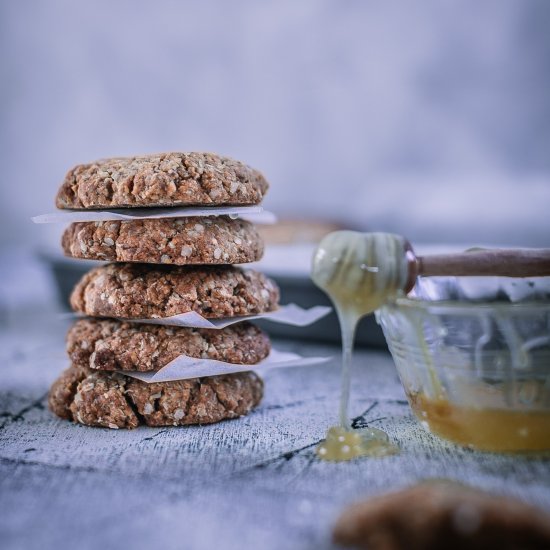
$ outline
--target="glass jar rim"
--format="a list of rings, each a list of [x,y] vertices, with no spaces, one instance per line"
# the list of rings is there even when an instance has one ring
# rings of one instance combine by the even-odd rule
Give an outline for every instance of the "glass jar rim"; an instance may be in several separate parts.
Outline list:
[[[404,308],[407,309],[428,310],[440,313],[457,313],[462,314],[469,313],[489,313],[493,311],[501,313],[518,313],[522,314],[531,312],[536,313],[540,313],[546,311],[550,312],[550,301],[501,302],[454,300],[428,300],[417,298],[405,297],[403,296],[395,298],[391,301],[383,305],[380,309]]]

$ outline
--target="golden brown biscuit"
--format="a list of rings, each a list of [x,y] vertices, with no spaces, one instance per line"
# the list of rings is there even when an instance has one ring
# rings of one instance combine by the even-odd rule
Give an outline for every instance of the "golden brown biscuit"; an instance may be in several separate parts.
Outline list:
[[[237,364],[253,365],[268,357],[271,348],[269,338],[262,330],[250,323],[245,322],[232,325],[222,329],[202,329],[115,321],[110,319],[80,319],[70,328],[67,335],[67,352],[74,366],[89,367],[96,370],[106,370],[153,371],[158,370],[179,356],[184,355],[195,358],[212,359]]]
[[[49,406],[52,412],[62,418],[86,425],[116,429],[121,428],[134,428],[142,424],[150,426],[178,426],[196,424],[208,424],[245,415],[258,405],[263,395],[263,384],[260,378],[252,372],[239,373],[169,382],[149,384],[117,373],[100,372],[73,366],[63,372],[51,387],[49,395]]]
[[[63,209],[90,209],[132,207],[149,207],[193,205],[255,205],[260,203],[268,188],[268,183],[260,172],[236,160],[210,153],[191,153],[172,152],[140,156],[104,159],[88,164],[78,165],[68,172],[56,198],[56,207]]]
[[[218,217],[201,217],[150,219],[123,221],[93,222],[80,222],[71,224],[65,231],[62,238],[62,246],[66,255],[77,258],[119,262],[130,262],[183,265],[224,264],[239,264],[261,260],[264,248],[262,240],[252,223],[239,219],[234,220],[227,216]]]
[[[279,290],[274,282],[261,273],[229,266],[217,267],[187,267],[121,263],[98,267],[85,274],[73,291],[70,300],[73,310],[92,316],[133,319],[146,318],[161,318],[194,311],[206,318],[220,318],[257,314],[276,310],[279,298]]]

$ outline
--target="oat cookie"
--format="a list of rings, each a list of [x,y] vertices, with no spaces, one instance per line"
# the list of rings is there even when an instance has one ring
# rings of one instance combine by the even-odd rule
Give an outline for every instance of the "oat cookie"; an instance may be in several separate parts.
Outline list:
[[[253,365],[266,358],[270,351],[270,340],[262,330],[248,322],[238,323],[220,330],[189,328],[115,321],[110,319],[80,319],[70,328],[67,335],[67,351],[72,363],[76,366],[108,371],[120,370],[139,371],[152,371],[160,369],[180,355],[196,358],[212,359],[229,363]]]
[[[130,157],[105,159],[89,164],[78,165],[68,172],[56,198],[57,208],[84,209],[194,205],[255,205],[260,203],[268,188],[268,183],[260,172],[236,160],[210,153],[191,153],[172,152]]]
[[[49,396],[49,408],[59,417],[90,426],[114,428],[134,428],[141,424],[152,426],[177,426],[195,424],[208,424],[242,416],[249,412],[260,402],[263,392],[263,383],[257,375],[251,372],[150,384],[115,373],[100,372],[73,366],[62,373],[61,377],[52,384]]]
[[[550,548],[550,517],[541,511],[520,501],[511,498],[489,494],[476,489],[448,481],[434,480],[398,492],[385,495],[351,506],[343,512],[334,529],[334,541],[339,545],[376,550],[435,550],[441,548],[461,550],[483,550],[493,548],[501,550]]]
[[[194,311],[207,318],[220,318],[263,313],[277,309],[279,290],[274,282],[261,273],[250,270],[245,271],[233,266],[207,267],[155,266],[147,264],[120,263],[102,266],[94,269],[85,274],[73,291],[70,300],[73,310],[92,316],[124,318],[130,319],[167,317],[187,312]]]
[[[218,217],[195,217],[171,219],[150,219],[126,221],[91,222],[80,222],[71,224],[65,231],[62,238],[62,246],[66,255],[77,258],[121,262],[131,262],[184,265],[217,264],[239,264],[261,260],[263,253],[263,242],[254,225],[247,221],[239,219],[234,220],[227,216]]]

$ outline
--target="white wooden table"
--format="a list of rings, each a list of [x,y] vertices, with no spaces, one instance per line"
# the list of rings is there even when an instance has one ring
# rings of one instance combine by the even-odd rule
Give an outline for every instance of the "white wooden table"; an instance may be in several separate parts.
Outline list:
[[[312,451],[336,416],[339,386],[339,349],[316,345],[279,341],[278,346],[308,354],[335,354],[335,359],[329,365],[289,369],[266,376],[266,396],[261,406],[248,417],[211,426],[161,429],[143,428],[132,431],[116,431],[79,426],[54,418],[46,408],[46,389],[67,362],[63,352],[66,323],[55,318],[46,308],[30,317],[11,313],[0,327],[0,546],[5,550],[18,549],[161,548],[285,549],[330,548],[331,525],[345,504],[366,496],[382,493],[430,477],[452,478],[490,490],[513,495],[550,510],[550,461],[470,452],[443,442],[422,430],[412,418],[389,354],[363,350],[356,354],[351,412],[357,425],[367,422],[385,429],[402,450],[398,456],[336,464],[319,462]]]

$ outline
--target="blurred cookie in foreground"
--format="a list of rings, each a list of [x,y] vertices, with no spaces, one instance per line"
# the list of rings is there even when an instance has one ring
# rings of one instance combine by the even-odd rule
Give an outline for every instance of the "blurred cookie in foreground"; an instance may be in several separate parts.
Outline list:
[[[260,402],[263,394],[263,382],[254,372],[248,372],[151,384],[113,372],[99,372],[84,368],[72,366],[61,374],[51,387],[48,401],[50,410],[59,417],[89,426],[117,429],[121,428],[132,429],[144,424],[150,426],[177,426],[197,424],[209,424],[246,415]]]
[[[90,319],[79,319],[67,332],[67,352],[72,362],[76,366],[108,371],[122,370],[143,372],[159,370],[180,355],[196,358],[217,360],[229,363],[251,365],[257,364],[268,356],[271,348],[269,337],[259,328],[248,322],[237,323],[221,329],[203,329],[116,321],[111,319]]]
[[[132,319],[167,317],[194,311],[206,318],[222,318],[264,313],[278,309],[279,289],[273,281],[259,272],[230,266],[206,267],[167,266],[131,263],[102,265],[86,273],[73,290],[69,301],[73,310],[92,316]]]
[[[268,189],[268,183],[260,172],[239,161],[211,153],[189,152],[170,152],[148,155],[102,159],[88,164],[77,165],[67,173],[56,198],[56,206],[61,209],[87,209],[205,205],[215,206],[230,205],[256,205],[260,203]]]
[[[498,495],[494,495],[450,481],[435,480],[422,483],[411,488],[370,499],[347,508],[338,520],[333,533],[335,543],[345,546],[375,550],[430,550],[445,549],[484,550],[492,548],[503,550],[550,549],[550,515],[518,500]]]
[[[247,221],[226,216],[199,217],[148,219],[125,221],[91,222],[80,222],[71,224],[65,231],[62,238],[62,245],[65,255],[76,258],[108,261],[184,265],[223,264],[241,264],[260,260],[264,249],[263,242],[254,225]]]

